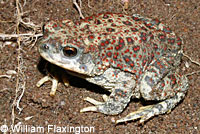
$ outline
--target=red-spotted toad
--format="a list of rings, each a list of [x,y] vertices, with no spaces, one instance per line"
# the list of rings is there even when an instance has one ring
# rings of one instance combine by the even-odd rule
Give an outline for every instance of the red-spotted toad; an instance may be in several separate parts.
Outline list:
[[[94,111],[109,115],[117,115],[123,111],[132,98],[142,98],[147,101],[158,101],[158,103],[153,105],[142,107],[138,111],[131,113],[125,117],[116,121],[116,123],[123,122],[140,118],[140,123],[141,123],[156,115],[162,114],[170,111],[184,98],[188,88],[188,81],[186,77],[178,74],[176,70],[180,63],[182,55],[181,45],[182,43],[181,39],[174,34],[171,30],[156,19],[150,19],[137,15],[132,16],[121,14],[113,14],[107,13],[89,17],[79,22],[75,23],[69,20],[57,21],[52,21],[45,25],[44,37],[39,44],[39,52],[43,58],[52,63],[65,69],[75,75],[80,76],[90,82],[98,85],[111,92],[110,96],[103,95],[104,102],[100,102],[88,97],[84,99],[95,105],[81,109],[81,112]],[[46,77],[38,83],[38,87],[48,79],[48,78]],[[53,96],[55,93],[55,87],[51,92]]]

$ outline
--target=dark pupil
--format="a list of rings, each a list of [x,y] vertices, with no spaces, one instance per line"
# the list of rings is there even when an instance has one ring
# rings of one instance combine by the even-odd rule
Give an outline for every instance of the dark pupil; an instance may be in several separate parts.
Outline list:
[[[65,47],[63,50],[64,55],[68,57],[72,57],[76,55],[77,53],[77,52],[76,48],[70,47]]]

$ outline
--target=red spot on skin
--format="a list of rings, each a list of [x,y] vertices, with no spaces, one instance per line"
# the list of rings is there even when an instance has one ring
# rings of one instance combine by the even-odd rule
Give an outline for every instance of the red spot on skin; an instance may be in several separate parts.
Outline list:
[[[160,56],[160,52],[156,52],[158,56],[159,54]]]
[[[107,44],[109,44],[109,41],[107,40],[104,42]]]
[[[172,84],[175,84],[175,81],[172,81]]]
[[[176,44],[180,46],[181,44],[181,42],[179,42]]]
[[[116,36],[112,36],[112,39],[116,39]]]
[[[153,59],[154,55],[154,54],[152,53],[151,55]]]
[[[171,31],[171,29],[167,27],[166,29],[169,31]]]
[[[151,26],[153,24],[150,23],[148,24],[145,25],[147,26]]]
[[[102,41],[101,46],[105,46],[105,42],[104,44]]]
[[[53,27],[54,28],[58,27],[58,25],[56,24],[54,24]]]
[[[132,42],[132,39],[131,38],[127,38],[128,43],[129,42]]]
[[[134,67],[134,64],[132,63],[129,65],[132,67]]]
[[[143,40],[146,41],[146,37],[142,37]]]
[[[140,60],[142,57],[142,55],[139,55]]]
[[[135,73],[138,71],[134,70],[132,71]]]
[[[116,46],[115,49],[118,50],[119,50],[119,46]]]
[[[134,20],[138,20],[139,18],[138,17],[134,17]]]
[[[150,47],[150,44],[147,44],[147,47]]]
[[[129,52],[129,50],[128,48],[125,52],[125,53]]]
[[[133,54],[134,59],[136,56],[136,54]]]
[[[143,67],[146,63],[146,60],[144,60],[142,64]]]
[[[131,60],[128,58],[126,58],[125,61],[128,62]]]
[[[164,92],[164,96],[168,95],[166,94],[168,93]]]
[[[169,81],[165,81],[167,82],[168,85],[169,83]]]
[[[136,47],[132,50],[137,51],[137,48]]]
[[[139,50],[141,48],[138,46],[136,47],[133,48],[133,49],[135,52]]]
[[[142,73],[142,71],[139,71],[140,76]]]
[[[117,55],[114,55],[113,58],[116,59],[117,59]]]
[[[120,39],[120,43],[124,43],[124,40],[122,39]]]
[[[161,34],[160,39],[164,39],[166,37],[162,35]]]
[[[125,30],[126,33],[129,33],[129,30]]]
[[[166,85],[163,83],[160,85],[163,87]]]
[[[111,57],[113,55],[111,54],[113,53],[109,52],[108,51],[107,56]]]
[[[102,37],[98,37],[98,40],[102,39],[100,38]]]
[[[92,35],[89,36],[90,39],[94,39],[94,36]]]
[[[124,68],[119,64],[117,64],[117,67],[122,68]]]
[[[113,40],[111,44],[114,44],[116,41],[117,40]]]
[[[133,38],[137,41],[138,40],[137,37],[135,37]]]
[[[108,31],[111,32],[113,30],[110,28],[108,28]]]

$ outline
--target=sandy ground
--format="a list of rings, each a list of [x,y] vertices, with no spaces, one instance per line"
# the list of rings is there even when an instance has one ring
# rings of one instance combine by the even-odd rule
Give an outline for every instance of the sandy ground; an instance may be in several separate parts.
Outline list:
[[[47,127],[48,125],[67,126],[72,126],[77,127],[81,126],[94,127],[95,133],[102,134],[122,134],[141,133],[148,134],[152,133],[161,134],[200,134],[200,74],[195,74],[188,76],[190,85],[189,90],[185,98],[171,113],[157,116],[151,119],[143,125],[138,125],[138,121],[133,121],[122,124],[116,125],[112,123],[112,119],[118,119],[124,116],[142,106],[139,100],[133,100],[128,106],[123,113],[117,116],[108,116],[98,113],[80,113],[79,110],[84,107],[91,105],[82,99],[88,96],[98,100],[102,100],[101,96],[103,93],[102,89],[83,80],[72,76],[69,76],[70,86],[66,88],[63,84],[59,84],[58,90],[55,97],[50,97],[49,94],[51,86],[50,82],[45,83],[41,88],[37,88],[36,84],[43,76],[45,61],[40,60],[40,56],[37,50],[37,44],[30,49],[30,44],[21,42],[21,53],[22,72],[19,76],[13,75],[10,79],[6,78],[0,78],[0,126],[4,124],[10,126],[13,122],[13,117],[15,117],[14,124],[18,124]],[[85,17],[102,12],[123,13],[131,14],[135,13],[152,18],[157,18],[167,25],[178,35],[184,39],[184,52],[194,60],[200,62],[200,6],[200,1],[194,0],[183,1],[177,0],[147,0],[136,0],[129,2],[129,8],[124,12],[123,6],[119,0],[82,0],[82,12]],[[73,5],[72,1],[50,0],[26,0],[21,2],[24,14],[22,19],[27,22],[28,20],[37,25],[41,24],[53,19],[65,19],[80,20],[79,13]],[[15,40],[10,44],[0,38],[0,75],[5,74],[9,70],[17,70],[17,58],[19,55],[18,46]],[[16,17],[16,2],[13,0],[0,0],[0,33],[15,34]],[[16,85],[19,77],[19,83],[22,84],[25,82],[25,91],[19,105],[23,109],[20,114],[18,109],[15,107],[13,112],[12,104],[16,96]],[[180,69],[181,74],[186,74],[194,72],[200,69],[198,65],[192,63],[188,58],[184,57]],[[20,25],[20,33],[26,33],[31,30]],[[22,93],[20,89],[18,96]]]

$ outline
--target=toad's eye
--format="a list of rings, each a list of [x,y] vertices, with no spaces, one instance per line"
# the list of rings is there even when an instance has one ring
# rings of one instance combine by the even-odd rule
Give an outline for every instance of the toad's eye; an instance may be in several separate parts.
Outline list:
[[[63,48],[63,54],[68,57],[73,57],[77,55],[77,49],[73,47],[71,47],[67,46]]]

